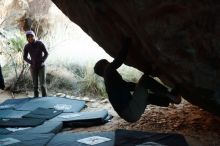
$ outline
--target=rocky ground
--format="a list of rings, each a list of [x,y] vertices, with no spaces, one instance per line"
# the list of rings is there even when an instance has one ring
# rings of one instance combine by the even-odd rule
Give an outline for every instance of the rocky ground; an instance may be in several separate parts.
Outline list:
[[[87,110],[102,109],[107,109],[114,117],[110,122],[102,126],[97,126],[88,128],[84,128],[72,129],[75,131],[106,131],[118,129],[138,130],[145,131],[168,132],[173,132],[178,133],[184,135],[187,141],[190,146],[220,146],[220,118],[203,110],[198,107],[191,104],[184,100],[182,102],[180,105],[172,105],[168,107],[161,107],[149,105],[142,117],[138,122],[134,123],[129,123],[123,120],[116,114],[107,100],[99,101],[101,100],[95,100],[87,103],[88,107]]]
[[[110,122],[105,124],[101,126],[97,126],[85,128],[70,129],[76,132],[79,131],[108,131],[118,129],[138,130],[145,131],[168,132],[173,132],[183,134],[190,146],[220,146],[220,117],[215,116],[197,107],[192,105],[186,101],[184,99],[181,104],[177,105],[172,105],[167,108],[150,105],[147,108],[141,119],[135,123],[129,123],[123,120],[116,114],[107,100],[93,99],[86,97],[77,97],[87,101],[87,106],[86,111],[91,111],[101,109],[107,109],[114,117]],[[4,100],[12,97],[11,93],[1,91],[0,96],[0,101],[4,101]],[[24,94],[19,94],[17,95],[13,95],[17,98],[24,97]],[[62,94],[58,95],[62,97]]]

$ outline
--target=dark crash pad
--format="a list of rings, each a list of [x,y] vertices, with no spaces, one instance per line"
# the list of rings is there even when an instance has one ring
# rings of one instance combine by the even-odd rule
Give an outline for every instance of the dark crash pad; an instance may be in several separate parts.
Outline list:
[[[0,118],[20,118],[25,115],[29,113],[31,111],[19,111],[11,109],[6,109],[4,110],[0,110]]]
[[[150,146],[154,146],[153,144],[161,146],[189,146],[186,141],[183,135],[175,133],[164,133],[152,132],[136,131],[119,129],[115,131],[115,146],[130,146],[143,145],[148,143],[149,145]],[[152,143],[152,144],[149,143],[153,142]]]
[[[166,133],[148,132],[138,131],[124,130],[118,129],[120,130],[105,132],[79,132],[73,133],[69,132],[65,132],[57,134],[49,143],[48,146],[61,146],[59,145],[66,146],[85,146],[89,144],[83,144],[80,142],[85,141],[81,139],[89,138],[93,139],[92,142],[98,141],[100,137],[106,139],[106,141],[102,143],[96,144],[96,146],[139,146],[137,145],[144,146],[188,146],[188,145],[185,139],[182,135],[174,133]],[[148,143],[150,145],[144,145]]]
[[[8,127],[34,127],[42,124],[45,120],[45,119],[28,118],[27,118],[0,118],[0,126],[1,128]]]
[[[99,110],[101,111],[96,111],[72,113],[63,113],[59,115],[52,119],[50,120],[53,121],[62,121],[65,127],[86,127],[98,125],[104,124],[108,122],[111,118],[112,116],[109,114],[107,110]]]
[[[24,118],[30,118],[43,119],[48,120],[57,116],[63,112],[60,110],[45,108],[38,108],[36,109],[32,111],[31,111],[28,113],[22,116]]]
[[[167,1],[161,0],[121,0],[120,3],[116,0],[52,0],[62,11],[65,14],[96,42],[112,57],[116,57],[122,44],[121,40],[125,37],[132,37],[132,42],[125,64],[134,67],[143,72],[158,77],[165,84],[172,88],[176,86],[179,87],[179,93],[188,101],[220,116],[220,50],[220,39],[219,35],[220,31],[220,0],[207,1],[191,0],[171,0]]]
[[[18,108],[18,107],[32,99],[33,98],[19,98],[17,99],[8,99],[4,101],[4,102],[0,104],[0,109],[13,109]]]

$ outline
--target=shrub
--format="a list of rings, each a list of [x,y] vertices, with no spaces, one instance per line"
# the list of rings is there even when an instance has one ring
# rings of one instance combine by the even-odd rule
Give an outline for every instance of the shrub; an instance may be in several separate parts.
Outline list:
[[[60,92],[64,90],[65,91],[67,92],[73,90],[73,85],[74,75],[65,68],[60,68],[62,67],[57,68],[51,67],[46,67],[48,68],[47,71],[47,75],[46,79],[47,85],[48,90],[56,92]]]
[[[47,77],[48,89],[49,89],[61,92],[61,90],[65,91],[65,93],[70,91],[73,95],[78,96],[89,96],[101,98],[105,98],[106,94],[104,84],[102,79],[94,74],[93,69],[93,65],[91,64],[81,65],[83,64],[77,64],[69,62],[64,62],[58,61],[57,63],[55,62],[49,65],[50,71],[48,71]]]
[[[93,64],[88,64],[87,66],[86,64],[85,74],[83,78],[82,79],[81,83],[79,84],[80,86],[81,93],[83,93],[91,96],[95,96],[101,98],[99,97],[103,98],[107,97],[107,95],[105,89],[104,83],[102,78],[99,77],[94,73],[93,68]]]
[[[11,91],[13,91],[17,90],[18,87],[17,87],[20,81],[21,80],[25,78],[24,75],[26,74],[28,67],[27,69],[27,65],[24,61],[23,58],[23,48],[25,44],[25,38],[21,33],[19,30],[18,32],[13,35],[13,37],[9,38],[7,38],[7,44],[3,49],[3,54],[8,58],[7,62],[7,66],[13,69],[10,71],[14,71],[15,75],[14,82],[13,81],[10,87],[11,87]]]

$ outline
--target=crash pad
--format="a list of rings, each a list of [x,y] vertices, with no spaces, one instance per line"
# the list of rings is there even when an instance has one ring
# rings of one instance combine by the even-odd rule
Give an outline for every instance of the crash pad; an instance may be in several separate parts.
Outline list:
[[[25,115],[29,113],[31,111],[19,111],[11,109],[3,109],[5,110],[0,110],[0,118],[20,118]]]
[[[113,146],[114,142],[114,132],[79,132],[75,133],[69,132],[58,133],[49,143],[48,146],[88,146],[88,144],[84,144],[83,142],[90,141],[85,139],[86,138],[91,140],[95,146]],[[100,142],[102,143],[96,144],[94,143],[96,142]],[[103,142],[101,142],[102,140]],[[101,140],[98,140],[99,139]]]
[[[62,121],[65,127],[85,127],[97,125],[103,124],[107,122],[108,122],[110,116],[107,110],[102,110],[98,111],[93,111],[73,113],[63,113],[52,119],[50,120],[57,121]]]
[[[32,118],[43,119],[48,120],[62,113],[62,112],[63,111],[54,109],[42,108],[40,107],[36,109],[32,111],[31,111],[28,113],[22,116],[24,118]]]
[[[32,99],[33,98],[20,98],[16,99],[8,99],[1,103],[0,105],[0,109],[13,109],[18,108],[18,107]]]
[[[2,127],[4,128],[7,127],[5,128],[10,127],[34,127],[42,124],[45,120],[43,119],[27,118],[1,118],[0,121],[0,126],[2,129]]]
[[[6,135],[0,135],[0,141],[1,145],[6,146],[44,146],[51,140],[54,135],[55,134],[18,134],[20,135],[16,134],[10,134]]]
[[[25,103],[21,106],[15,109],[18,110],[23,110],[32,111],[40,107],[43,108],[53,108],[57,110],[62,110],[64,112],[78,112],[82,110],[85,106],[85,101],[81,100],[70,99],[66,98],[58,97],[44,97],[40,98],[36,98],[32,99],[29,101]]]

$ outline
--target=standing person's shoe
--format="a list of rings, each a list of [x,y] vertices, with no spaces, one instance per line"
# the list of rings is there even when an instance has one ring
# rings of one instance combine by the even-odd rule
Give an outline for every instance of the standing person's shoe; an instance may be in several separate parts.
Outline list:
[[[46,97],[47,95],[47,91],[45,87],[41,87],[42,97]]]
[[[5,88],[4,80],[0,78],[0,89],[4,90]]]
[[[38,91],[34,91],[34,98],[40,97],[39,96],[39,92]]]

